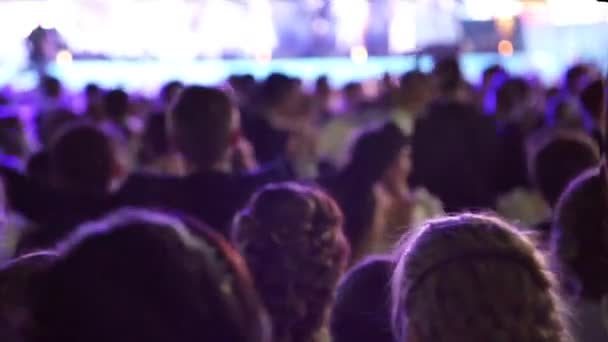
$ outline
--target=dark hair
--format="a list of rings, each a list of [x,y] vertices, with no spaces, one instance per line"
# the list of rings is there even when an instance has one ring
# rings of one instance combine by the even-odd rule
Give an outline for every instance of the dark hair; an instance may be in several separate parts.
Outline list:
[[[399,82],[400,87],[410,89],[415,86],[416,82],[423,82],[428,80],[429,76],[423,72],[416,70],[412,70],[414,71],[409,71],[405,73],[400,77]]]
[[[550,206],[554,208],[560,196],[567,186],[573,180],[584,171],[598,165],[600,158],[599,153],[592,140],[582,133],[579,134],[562,132],[553,136],[538,149],[533,156],[531,168],[533,180],[543,196]]]
[[[90,83],[85,86],[84,91],[85,95],[89,98],[93,96],[98,96],[102,94],[102,90],[101,89],[97,84],[93,83]]]
[[[62,89],[61,82],[57,78],[50,76],[46,75],[41,78],[40,83],[41,89],[43,94],[48,97],[53,98],[57,98],[61,95]]]
[[[582,85],[580,83],[584,78],[588,76],[590,72],[590,66],[586,64],[579,63],[572,66],[566,71],[565,78],[565,85],[568,91],[575,93],[583,89],[580,89]]]
[[[157,342],[233,341],[262,342],[269,341],[269,321],[256,295],[255,289],[241,258],[228,244],[205,227],[191,220],[183,220],[163,214],[139,210],[127,209],[115,213],[96,223],[83,226],[60,247],[61,257],[44,278],[46,284],[38,289],[34,299],[34,317],[38,326],[32,341],[74,341],[105,342],[138,341]]]
[[[233,123],[233,107],[229,98],[225,93],[218,89],[201,86],[190,86],[183,90],[169,113],[170,138],[179,152],[190,162],[202,168],[206,168],[221,160],[229,149],[231,136],[231,127]]]
[[[508,112],[515,106],[531,96],[531,87],[525,79],[518,77],[505,80],[498,88],[496,94],[496,109],[499,111]]]
[[[458,59],[454,57],[449,57],[438,60],[434,68],[433,73],[437,77],[439,85],[439,89],[444,93],[448,93],[456,90],[460,86],[465,83],[460,66]]]
[[[114,89],[107,92],[104,97],[104,104],[106,112],[109,118],[115,121],[122,121],[125,117],[128,112],[129,102],[129,96],[124,90],[120,89]]]
[[[386,257],[369,259],[352,269],[344,278],[338,289],[336,301],[332,312],[331,327],[333,342],[371,341],[378,342],[394,342],[390,319],[390,284],[394,263],[392,259]]]
[[[248,206],[237,216],[233,233],[233,241],[244,257],[252,272],[259,291],[273,319],[275,340],[279,342],[283,341],[300,342],[312,341],[327,322],[337,283],[344,270],[348,256],[348,246],[342,232],[342,213],[333,199],[319,190],[290,183],[267,186],[255,195]]]
[[[605,171],[605,165],[588,171],[581,175],[571,183],[561,197],[557,206],[552,234],[552,254],[561,271],[560,275],[563,279],[562,283],[571,294],[593,300],[600,300],[608,291],[608,275],[606,271],[608,264],[608,186]]]
[[[345,232],[350,242],[354,257],[358,255],[367,237],[372,224],[375,205],[373,190],[374,185],[379,181],[390,166],[397,158],[402,149],[409,144],[408,138],[404,136],[400,129],[392,123],[387,123],[380,127],[368,129],[359,136],[351,149],[350,159],[346,166],[340,171],[335,183],[330,186],[330,192],[335,196],[345,215]]]
[[[140,149],[138,155],[139,162],[145,164],[155,161],[156,159],[165,155],[169,152],[169,146],[167,137],[166,116],[162,113],[152,113],[147,117],[141,139]]]
[[[43,145],[48,146],[65,127],[79,121],[80,119],[75,113],[68,109],[60,108],[61,109],[54,110],[47,113],[40,113],[36,119],[37,123],[37,131],[39,140]]]
[[[163,103],[167,104],[171,104],[171,103],[177,96],[179,92],[184,86],[183,82],[178,81],[174,80],[176,81],[170,81],[163,85],[163,87],[161,88],[159,96]]]
[[[52,143],[49,152],[50,168],[53,182],[58,186],[66,190],[81,193],[91,193],[102,194],[108,192],[112,179],[116,161],[113,147],[110,140],[105,134],[95,127],[87,124],[76,124],[67,127],[56,138]]]
[[[495,77],[498,75],[507,75],[507,72],[502,65],[498,64],[495,64],[488,67],[483,71],[482,76],[482,85],[489,85],[489,84],[493,79]]]
[[[298,81],[286,75],[278,73],[273,73],[267,77],[267,78],[262,84],[260,90],[260,96],[266,108],[272,108],[282,103],[294,88],[298,86]]]

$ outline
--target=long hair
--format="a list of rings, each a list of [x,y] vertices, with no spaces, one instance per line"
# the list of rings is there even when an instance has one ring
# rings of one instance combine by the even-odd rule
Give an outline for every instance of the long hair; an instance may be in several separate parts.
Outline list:
[[[275,342],[305,342],[314,341],[323,328],[327,328],[329,311],[333,302],[335,290],[339,279],[344,271],[348,254],[348,246],[342,232],[342,214],[336,203],[327,195],[319,190],[290,183],[267,186],[254,196],[251,202],[237,217],[233,233],[233,241],[244,257],[254,277],[258,289],[273,319]]]
[[[506,223],[496,218],[481,215],[463,214],[427,222],[418,233],[406,242],[399,250],[399,259],[392,283],[393,325],[395,334],[399,341],[437,342],[514,341],[537,342],[560,342],[570,340],[563,319],[563,312],[556,291],[556,283],[543,258],[531,242]]]
[[[397,126],[392,123],[387,123],[382,126],[364,131],[355,142],[351,150],[350,160],[338,176],[336,182],[330,187],[330,191],[336,198],[345,215],[345,233],[348,238],[355,258],[360,255],[369,236],[373,223],[373,219],[376,206],[373,190],[375,184],[380,181],[385,172],[398,157],[402,149],[408,145],[409,141],[403,134]]]

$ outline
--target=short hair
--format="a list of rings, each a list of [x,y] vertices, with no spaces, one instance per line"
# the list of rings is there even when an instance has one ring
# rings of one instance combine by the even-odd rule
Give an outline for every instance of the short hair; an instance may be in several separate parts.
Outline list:
[[[62,90],[62,86],[60,81],[56,78],[48,75],[46,75],[41,78],[40,82],[40,86],[43,94],[48,97],[53,98],[59,98],[61,94]]]
[[[201,86],[190,86],[183,90],[169,113],[170,140],[187,161],[198,166],[208,167],[221,160],[229,150],[232,131],[233,117],[233,106],[228,96],[219,89]]]
[[[540,252],[535,249],[534,245],[513,227],[499,219],[483,215],[463,214],[429,221],[410,239],[406,240],[398,250],[398,261],[392,283],[393,326],[398,341],[405,341],[412,337],[418,342],[501,341],[566,341],[569,337],[566,329],[554,279]]]
[[[81,227],[59,247],[61,256],[44,277],[44,286],[36,289],[34,299],[34,316],[37,329],[31,341],[126,341],[147,341],[151,342],[182,341],[186,342],[203,341],[268,342],[270,335],[270,321],[257,297],[253,283],[241,258],[225,241],[197,222],[160,213],[137,209],[124,209],[98,221]]]
[[[111,141],[105,134],[94,126],[86,124],[75,124],[67,127],[54,139],[49,150],[49,162],[53,181],[58,186],[66,190],[81,193],[94,193],[99,194],[108,193],[117,161]]]
[[[608,276],[606,270],[608,255],[608,184],[604,165],[587,171],[575,179],[563,193],[557,206],[552,229],[551,253],[558,268],[564,288],[570,295],[598,301],[608,293]]]
[[[281,73],[271,73],[261,85],[260,89],[261,95],[261,99],[267,109],[272,108],[282,103],[296,86],[299,84],[297,80]]]
[[[171,104],[174,99],[178,96],[179,92],[184,86],[182,82],[175,80],[174,81],[170,81],[163,85],[160,91],[159,96],[163,103],[167,104]]]
[[[588,77],[590,74],[590,65],[582,63],[579,63],[572,66],[566,71],[565,76],[565,85],[567,89],[572,92],[580,91],[582,86],[581,81],[585,81],[585,77]]]
[[[451,92],[455,90],[465,82],[460,65],[458,58],[454,57],[447,57],[438,60],[434,67],[433,74],[437,77],[440,90],[445,93]]]
[[[86,85],[84,89],[84,92],[87,97],[88,98],[101,95],[102,93],[102,89],[97,84],[93,83],[90,83]]]
[[[507,72],[502,65],[498,64],[493,64],[485,69],[482,74],[482,85],[485,86],[490,84],[497,75],[502,75],[506,76]]]
[[[345,268],[348,255],[348,246],[342,232],[342,215],[338,206],[333,199],[319,190],[291,183],[286,183],[267,186],[254,195],[249,205],[237,215],[233,232],[233,241],[244,257],[252,272],[259,291],[273,319],[274,327],[274,336],[276,341],[311,341],[327,322],[337,284]]]
[[[124,90],[120,89],[114,89],[107,92],[104,97],[104,104],[106,113],[110,119],[118,121],[123,120],[128,112],[129,104],[129,96]]]
[[[366,260],[351,270],[343,279],[338,289],[336,301],[332,313],[331,325],[332,341],[337,342],[365,341],[384,342],[394,342],[394,337],[391,329],[390,318],[390,281],[394,267],[394,261],[389,257],[375,257]]]
[[[549,205],[554,208],[560,196],[570,182],[583,172],[588,169],[598,165],[600,158],[599,151],[592,139],[583,133],[571,132],[558,132],[545,141],[534,153],[531,163],[531,173],[534,183]]]
[[[41,276],[51,265],[57,257],[57,254],[52,252],[37,252],[39,253],[28,254],[12,260],[0,267],[0,337],[12,336],[16,341],[24,340],[32,329],[30,313],[32,290],[34,286],[38,283]]]
[[[528,81],[523,78],[517,77],[505,80],[498,88],[496,94],[496,108],[500,111],[509,111],[519,103],[523,102],[532,95],[532,89]]]

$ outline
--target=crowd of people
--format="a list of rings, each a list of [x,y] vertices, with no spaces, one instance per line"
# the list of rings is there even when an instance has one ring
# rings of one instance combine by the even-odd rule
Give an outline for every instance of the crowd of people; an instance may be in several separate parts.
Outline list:
[[[323,76],[310,87],[299,79],[276,73],[260,81],[248,75],[235,76],[215,87],[168,82],[153,99],[120,89],[104,89],[92,83],[80,94],[69,93],[55,77],[43,77],[38,88],[27,94],[5,93],[0,97],[0,191],[0,340],[10,342],[182,341],[315,342],[335,341],[414,342],[470,341],[583,342],[608,341],[608,166],[605,161],[606,135],[606,91],[600,72],[591,64],[577,64],[565,72],[563,82],[549,88],[533,77],[513,75],[499,65],[488,67],[478,85],[464,79],[457,58],[438,59],[432,72],[409,71],[399,76],[387,75],[373,84],[353,82],[338,90]],[[35,114],[29,121],[18,112],[26,105]]]

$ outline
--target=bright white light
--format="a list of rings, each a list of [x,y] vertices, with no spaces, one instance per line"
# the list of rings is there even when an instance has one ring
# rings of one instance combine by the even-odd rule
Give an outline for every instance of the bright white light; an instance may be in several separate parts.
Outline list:
[[[389,49],[391,53],[402,53],[411,51],[416,49],[416,45],[417,41],[416,36],[417,32],[416,23],[416,5],[408,1],[397,1],[393,10],[393,17],[390,24],[389,31]]]
[[[62,50],[57,53],[56,58],[56,63],[59,65],[67,65],[72,64],[73,60],[73,56],[72,55],[69,51],[65,50]]]
[[[356,64],[363,64],[367,62],[368,58],[368,53],[367,49],[363,46],[356,46],[352,48],[351,47],[350,56],[352,61]]]
[[[518,15],[522,13],[524,7],[522,3],[518,1],[512,0],[464,0],[464,4],[466,16],[467,17],[472,20],[483,21],[491,20],[494,18],[510,18]]]
[[[550,14],[551,22],[555,25],[564,25],[562,26],[572,25],[591,24],[604,22],[608,14],[608,7],[603,3],[596,2],[595,0],[578,0],[574,1],[560,0],[547,0],[546,3]]]
[[[369,4],[367,0],[334,0],[332,3],[332,12],[336,20],[336,39],[340,47],[348,49],[356,45],[363,43],[365,28],[368,22],[370,13]]]

